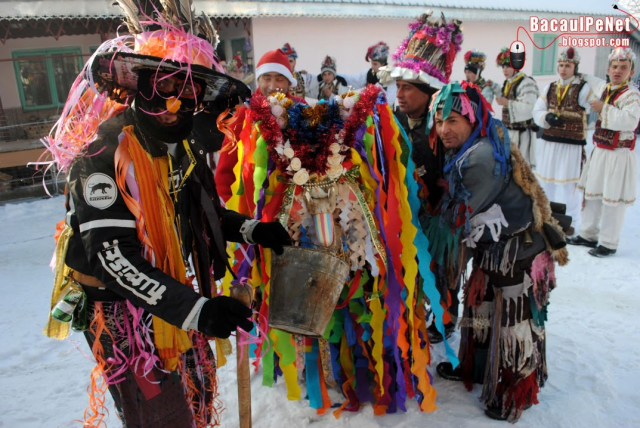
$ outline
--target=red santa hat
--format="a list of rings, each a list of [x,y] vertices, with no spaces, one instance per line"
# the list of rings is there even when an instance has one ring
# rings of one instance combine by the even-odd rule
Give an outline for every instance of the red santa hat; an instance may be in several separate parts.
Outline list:
[[[256,70],[256,80],[265,73],[274,72],[281,74],[287,78],[291,82],[291,87],[295,87],[297,85],[297,81],[294,77],[291,70],[287,54],[280,49],[276,49],[265,53],[258,62]]]

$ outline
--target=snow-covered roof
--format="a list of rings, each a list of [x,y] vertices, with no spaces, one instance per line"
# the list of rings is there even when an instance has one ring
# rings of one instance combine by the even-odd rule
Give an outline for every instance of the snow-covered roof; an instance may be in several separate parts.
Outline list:
[[[249,0],[195,0],[196,11],[204,11],[211,16],[220,17],[323,17],[346,18],[415,18],[429,8],[438,13],[442,12],[449,18],[456,18],[468,21],[499,21],[528,20],[530,15],[535,14],[540,17],[556,17],[560,15],[621,15],[621,12],[613,10],[612,3],[604,0],[545,0],[525,1],[503,0]],[[104,17],[121,15],[118,8],[111,5],[111,0],[33,0],[11,1],[1,0],[0,5],[0,17],[7,19],[25,19],[55,17]]]

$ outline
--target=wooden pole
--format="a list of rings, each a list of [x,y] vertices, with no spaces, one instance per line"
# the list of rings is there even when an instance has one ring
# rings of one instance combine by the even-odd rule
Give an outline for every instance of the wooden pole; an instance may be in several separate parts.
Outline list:
[[[249,344],[241,345],[240,331],[236,331],[236,338],[237,379],[239,415],[239,428],[252,428],[251,394],[250,375],[249,352]],[[230,291],[231,297],[241,301],[250,308],[253,297],[253,291],[250,285],[246,284],[242,284],[237,286],[232,287]]]

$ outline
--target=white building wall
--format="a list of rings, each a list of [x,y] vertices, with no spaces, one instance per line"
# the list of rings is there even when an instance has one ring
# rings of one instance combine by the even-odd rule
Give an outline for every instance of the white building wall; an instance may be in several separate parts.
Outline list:
[[[368,47],[382,40],[389,44],[392,54],[408,33],[408,24],[414,20],[394,19],[348,19],[322,18],[254,18],[252,22],[254,50],[256,63],[265,52],[280,47],[288,41],[298,52],[297,70],[306,70],[311,73],[319,73],[321,63],[325,55],[329,54],[337,58],[337,73],[357,73],[365,70],[369,67],[364,58]],[[504,22],[468,21],[463,23],[464,42],[455,62],[451,78],[455,80],[464,80],[464,63],[463,56],[466,51],[473,49],[481,50],[487,54],[487,63],[482,75],[501,84],[504,80],[501,70],[495,64],[495,59],[501,48],[509,46],[516,38],[516,33],[519,26],[528,27],[528,21]],[[597,48],[579,48],[581,59],[580,71],[594,74]],[[520,30],[519,39],[524,43],[527,55],[524,72],[531,75],[533,62],[534,46],[524,31]],[[545,76],[534,76],[541,90],[548,83],[558,78],[556,74]],[[501,115],[501,107],[494,102],[493,106],[497,115]]]

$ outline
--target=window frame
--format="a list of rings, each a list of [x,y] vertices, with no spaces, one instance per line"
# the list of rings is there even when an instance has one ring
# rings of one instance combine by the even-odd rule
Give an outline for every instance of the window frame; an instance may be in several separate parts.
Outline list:
[[[547,76],[556,74],[556,69],[553,65],[550,73],[545,72],[545,61],[546,55],[544,55],[544,50],[535,48],[534,51],[534,55],[532,67],[532,76]],[[544,47],[558,36],[555,34],[534,34],[534,44],[538,46]],[[557,56],[558,41],[556,40],[546,49],[552,49],[552,63],[555,64]],[[537,64],[536,58],[540,60],[540,67],[536,68]]]
[[[55,82],[55,74],[51,57],[60,54],[73,54],[77,55],[78,68],[81,70],[83,65],[82,56],[82,46],[69,46],[67,47],[60,47],[33,49],[26,49],[16,50],[12,52],[12,56],[17,87],[22,108],[26,111],[40,110],[59,107],[65,105],[67,94],[62,101],[59,96]],[[19,62],[21,57],[37,57],[40,56],[44,58],[47,74],[52,104],[46,105],[30,106],[26,105],[26,101],[23,83],[22,84]]]

